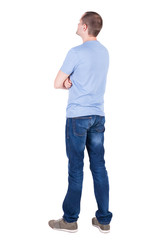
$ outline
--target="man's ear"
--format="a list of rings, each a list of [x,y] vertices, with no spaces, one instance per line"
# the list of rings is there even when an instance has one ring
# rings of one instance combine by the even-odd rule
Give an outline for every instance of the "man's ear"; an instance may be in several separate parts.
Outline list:
[[[87,29],[87,25],[85,24],[83,24],[83,30],[85,31]]]

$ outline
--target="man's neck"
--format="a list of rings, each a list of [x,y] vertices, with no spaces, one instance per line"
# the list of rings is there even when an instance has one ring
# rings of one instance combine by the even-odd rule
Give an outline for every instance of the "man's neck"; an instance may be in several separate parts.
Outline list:
[[[87,41],[91,41],[96,40],[98,39],[95,37],[87,37],[82,39],[83,41],[83,43]]]

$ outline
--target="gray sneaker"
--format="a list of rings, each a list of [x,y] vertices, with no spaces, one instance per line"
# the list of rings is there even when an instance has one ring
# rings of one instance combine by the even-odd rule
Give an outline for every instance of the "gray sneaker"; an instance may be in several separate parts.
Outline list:
[[[100,231],[104,233],[106,233],[110,232],[110,225],[109,224],[105,225],[99,223],[96,217],[92,218],[92,225],[98,228],[99,228]]]
[[[73,233],[78,231],[78,227],[77,222],[67,223],[69,222],[67,222],[62,218],[58,220],[50,220],[48,223],[49,225],[52,229],[64,231]]]

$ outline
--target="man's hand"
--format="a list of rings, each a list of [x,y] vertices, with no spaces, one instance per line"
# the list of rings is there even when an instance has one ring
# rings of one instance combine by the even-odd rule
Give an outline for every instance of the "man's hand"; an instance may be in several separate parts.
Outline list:
[[[72,85],[72,83],[69,77],[64,81],[63,85],[64,85],[66,89],[69,89]]]

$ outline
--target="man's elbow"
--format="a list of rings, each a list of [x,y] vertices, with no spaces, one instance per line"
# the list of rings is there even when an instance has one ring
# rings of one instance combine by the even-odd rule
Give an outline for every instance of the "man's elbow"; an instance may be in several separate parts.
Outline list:
[[[60,87],[58,86],[57,86],[54,82],[54,88],[57,89]]]

